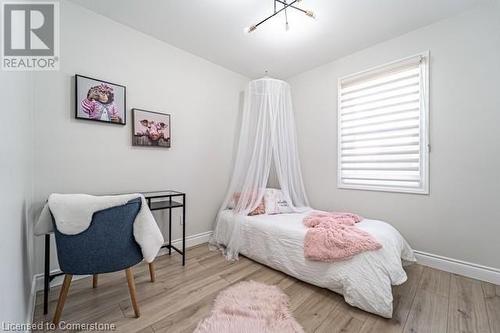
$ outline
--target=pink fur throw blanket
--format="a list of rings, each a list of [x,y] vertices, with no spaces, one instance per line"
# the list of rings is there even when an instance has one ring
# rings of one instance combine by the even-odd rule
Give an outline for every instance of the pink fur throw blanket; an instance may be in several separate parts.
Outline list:
[[[304,225],[309,228],[306,234],[304,242],[304,254],[307,259],[328,262],[346,260],[362,252],[379,249],[383,247],[375,238],[368,233],[356,227],[355,224],[363,220],[363,218],[355,214],[348,213],[328,212],[324,212],[314,211],[303,220]]]
[[[296,333],[304,333],[303,329],[296,321],[291,314],[288,307],[288,297],[276,286],[272,286],[253,281],[244,281],[230,287],[222,291],[217,297],[211,315],[199,323],[194,333]]]

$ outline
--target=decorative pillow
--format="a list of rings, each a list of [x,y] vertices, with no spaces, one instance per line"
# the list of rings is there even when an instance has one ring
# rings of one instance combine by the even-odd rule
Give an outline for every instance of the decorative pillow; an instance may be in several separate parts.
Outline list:
[[[280,189],[269,188],[265,190],[264,201],[265,212],[268,214],[275,214],[292,213],[292,210],[285,199],[283,192]]]
[[[266,212],[265,206],[264,199],[262,199],[260,204],[257,207],[257,208],[252,211],[248,214],[249,216],[265,214]],[[229,209],[234,209],[238,203],[239,200],[241,196],[241,192],[233,193],[233,197],[228,206]]]
[[[247,215],[251,216],[256,215],[261,215],[266,213],[264,200],[262,199],[260,203],[257,207],[257,208],[252,211]]]

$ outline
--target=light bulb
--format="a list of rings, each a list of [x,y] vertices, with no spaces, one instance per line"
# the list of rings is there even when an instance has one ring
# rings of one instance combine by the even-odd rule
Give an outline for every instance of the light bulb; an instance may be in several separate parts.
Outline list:
[[[286,31],[289,31],[290,29],[289,23],[287,21],[286,23]]]
[[[307,10],[305,13],[306,15],[312,18],[316,18],[315,13],[312,11]]]
[[[246,27],[244,30],[245,33],[250,33],[256,30],[256,26],[255,25],[251,25],[253,26]]]

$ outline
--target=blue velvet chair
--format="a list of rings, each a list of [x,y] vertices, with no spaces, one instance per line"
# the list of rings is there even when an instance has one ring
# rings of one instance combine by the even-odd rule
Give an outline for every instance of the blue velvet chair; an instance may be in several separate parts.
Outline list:
[[[133,224],[141,206],[141,201],[139,197],[124,205],[109,208],[94,213],[89,228],[77,235],[67,235],[60,233],[55,227],[55,237],[60,268],[65,275],[53,321],[54,324],[58,325],[73,275],[93,275],[93,288],[97,287],[97,278],[98,274],[125,270],[132,304],[136,318],[140,316],[139,308],[137,303],[134,278],[131,267],[143,260],[142,252],[133,235]],[[149,267],[152,282],[154,282],[154,268],[151,263]]]

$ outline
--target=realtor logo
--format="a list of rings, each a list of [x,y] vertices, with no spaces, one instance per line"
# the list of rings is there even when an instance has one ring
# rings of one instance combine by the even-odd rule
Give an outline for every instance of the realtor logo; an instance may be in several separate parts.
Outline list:
[[[59,2],[4,2],[2,5],[2,27],[3,31],[2,52],[2,69],[12,71],[59,70]]]

